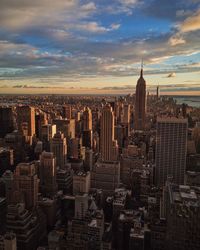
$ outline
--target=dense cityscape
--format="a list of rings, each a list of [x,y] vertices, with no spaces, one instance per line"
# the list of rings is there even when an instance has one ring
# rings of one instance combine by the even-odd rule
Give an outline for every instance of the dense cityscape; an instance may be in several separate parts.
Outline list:
[[[5,250],[114,250],[200,250],[200,109],[183,104],[177,104],[175,100],[169,96],[162,95],[158,86],[152,94],[148,93],[145,74],[142,67],[135,90],[133,85],[132,94],[120,96],[96,95],[0,95],[0,249]]]

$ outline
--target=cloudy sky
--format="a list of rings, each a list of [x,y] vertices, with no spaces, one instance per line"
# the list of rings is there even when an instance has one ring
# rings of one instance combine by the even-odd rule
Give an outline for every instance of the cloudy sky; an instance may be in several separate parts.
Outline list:
[[[149,91],[154,91],[156,85],[159,84],[163,93],[172,94],[200,94],[200,0],[97,0],[91,1],[77,0],[0,0],[0,93],[120,93],[130,93],[135,91],[135,87],[139,72],[142,58],[144,62],[145,77]]]

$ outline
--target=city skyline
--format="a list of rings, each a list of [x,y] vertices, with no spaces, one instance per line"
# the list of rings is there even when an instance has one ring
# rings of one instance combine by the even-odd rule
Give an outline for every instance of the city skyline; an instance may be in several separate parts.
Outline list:
[[[75,0],[65,1],[61,0],[57,1],[17,1],[9,0],[1,2],[0,19],[0,92],[7,94],[54,94],[123,94],[134,93],[140,69],[141,60],[144,59],[144,72],[147,83],[147,91],[156,93],[156,87],[159,83],[161,94],[182,95],[200,95],[199,79],[200,73],[200,51],[198,38],[200,34],[200,0],[181,1],[163,0],[140,1],[136,0],[88,1]]]

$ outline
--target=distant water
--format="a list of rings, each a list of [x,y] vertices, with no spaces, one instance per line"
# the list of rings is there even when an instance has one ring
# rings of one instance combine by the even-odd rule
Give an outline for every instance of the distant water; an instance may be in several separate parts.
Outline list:
[[[173,97],[177,102],[177,104],[181,104],[184,103],[189,105],[190,106],[200,108],[200,96],[175,96]]]

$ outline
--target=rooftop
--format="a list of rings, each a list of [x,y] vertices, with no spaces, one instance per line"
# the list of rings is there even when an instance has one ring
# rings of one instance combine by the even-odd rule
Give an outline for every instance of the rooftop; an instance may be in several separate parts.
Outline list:
[[[199,206],[200,208],[200,188],[198,187],[194,187],[182,185],[178,186],[179,185],[170,184],[169,186],[169,190],[171,203],[176,204],[183,204],[189,206]]]

